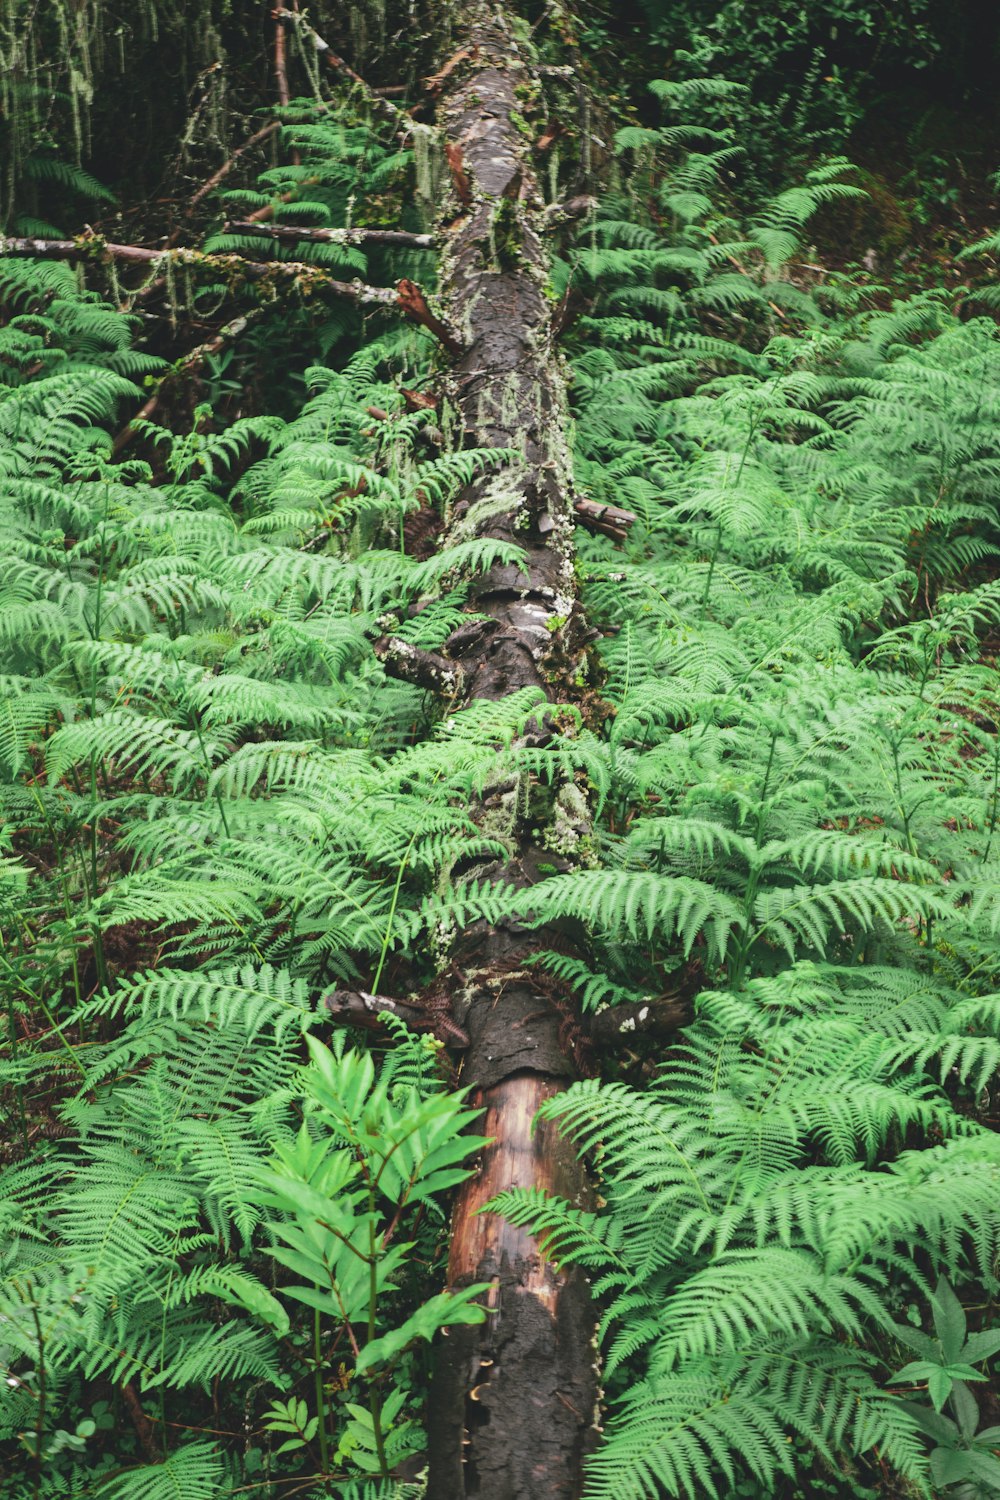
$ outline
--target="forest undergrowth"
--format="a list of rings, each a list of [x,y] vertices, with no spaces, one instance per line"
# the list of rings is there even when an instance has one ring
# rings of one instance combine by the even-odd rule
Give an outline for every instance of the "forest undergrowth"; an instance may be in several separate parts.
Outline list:
[[[479,473],[503,474],[510,452],[466,448],[446,404],[428,398],[436,346],[428,332],[303,294],[316,361],[299,378],[275,325],[270,375],[251,406],[219,360],[201,373],[198,402],[138,421],[127,446],[114,440],[168,369],[144,349],[134,297],[91,289],[67,263],[0,257],[0,669],[3,1173],[0,1182],[0,1484],[9,1499],[208,1500],[236,1494],[408,1500],[421,1494],[423,1396],[431,1340],[450,1324],[483,1317],[479,1287],[443,1292],[447,1194],[474,1166],[476,1121],[439,1037],[391,1022],[378,1042],[332,1029],[324,997],[337,988],[425,1000],[447,979],[449,937],[477,918],[563,927],[575,950],[540,954],[547,983],[590,1011],[676,996],[691,1016],[669,1045],[636,1038],[545,1107],[593,1167],[600,1193],[593,1212],[515,1190],[496,1205],[593,1278],[604,1358],[603,1439],[587,1466],[589,1499],[1000,1494],[1000,1421],[991,1392],[1000,1200],[996,1091],[1000,1057],[1000,746],[995,656],[1000,645],[1000,348],[990,287],[900,295],[801,263],[814,215],[858,196],[846,161],[830,159],[741,219],[727,196],[738,89],[708,80],[656,85],[667,124],[621,129],[615,185],[563,246],[549,293],[564,308],[577,486],[586,498],[636,514],[625,541],[579,532],[576,565],[594,638],[585,679],[568,685],[556,733],[540,734],[535,690],[461,708],[389,675],[373,644],[387,633],[434,653],[462,623],[474,576],[519,551],[477,538],[435,548],[456,496]],[[430,170],[356,117],[285,124],[289,163],[225,201],[230,219],[281,200],[287,222],[335,225],[391,192],[412,202]],[[511,828],[472,809],[493,788],[493,809],[554,806],[549,862],[526,889],[485,878],[507,855]],[[298,243],[284,257],[351,279],[388,252]],[[181,290],[195,308],[227,293],[210,265]],[[210,240],[207,253],[273,254],[248,231]],[[266,351],[281,293],[270,286],[255,311],[257,348]],[[389,256],[394,275],[427,274],[416,248]]]

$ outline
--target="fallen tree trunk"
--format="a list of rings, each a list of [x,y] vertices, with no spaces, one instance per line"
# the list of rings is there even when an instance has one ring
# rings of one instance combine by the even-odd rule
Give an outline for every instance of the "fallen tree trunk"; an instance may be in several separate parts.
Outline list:
[[[540,687],[552,702],[569,697],[584,671],[588,635],[577,598],[573,563],[574,497],[568,452],[564,385],[546,286],[545,213],[521,119],[539,85],[502,17],[475,0],[460,12],[452,35],[465,54],[439,75],[437,115],[456,199],[442,213],[441,298],[447,323],[463,345],[450,367],[450,394],[470,442],[517,450],[520,462],[471,486],[457,504],[450,539],[497,538],[525,549],[524,570],[498,564],[478,581],[469,605],[493,624],[459,630],[445,650],[457,666],[447,685],[462,700],[502,698],[526,686]],[[580,1493],[582,1460],[595,1435],[596,1379],[593,1312],[585,1277],[556,1272],[527,1233],[480,1209],[499,1191],[516,1185],[543,1189],[580,1204],[589,1200],[585,1170],[551,1125],[532,1128],[538,1106],[576,1076],[570,1011],[529,958],[554,940],[552,933],[527,931],[513,919],[464,933],[453,950],[454,1020],[468,1037],[461,1077],[486,1115],[476,1128],[493,1138],[476,1175],[461,1189],[454,1212],[449,1264],[449,1284],[490,1283],[489,1316],[484,1325],[450,1329],[439,1345],[429,1413],[430,1500],[571,1500]],[[587,832],[587,808],[577,787],[553,790],[549,828],[540,828],[537,808],[516,830],[516,853],[495,874],[524,887],[540,879],[539,865],[551,860],[557,815],[576,824],[565,853]]]

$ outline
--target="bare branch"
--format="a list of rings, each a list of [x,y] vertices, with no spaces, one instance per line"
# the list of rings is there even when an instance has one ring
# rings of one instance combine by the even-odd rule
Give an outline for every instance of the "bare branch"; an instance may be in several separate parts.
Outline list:
[[[398,230],[371,229],[364,227],[340,228],[317,227],[281,224],[266,224],[249,219],[225,223],[222,233],[263,235],[284,242],[300,241],[361,246],[369,244],[396,246],[415,249],[429,249],[434,247],[434,235]]]
[[[96,236],[84,236],[74,240],[61,240],[0,237],[0,256],[27,257],[48,260],[75,260],[87,258],[99,259],[106,257],[124,262],[145,264],[185,253],[150,249],[146,247],[114,244],[103,240]]]
[[[113,442],[112,453],[116,456],[134,440],[139,423],[149,420],[158,408],[163,388],[166,383],[197,368],[209,357],[227,345],[236,341],[248,327],[263,315],[264,308],[258,308],[231,321],[211,339],[191,351],[160,379],[153,393],[127,425],[120,431]]]
[[[624,540],[630,528],[638,518],[634,513],[614,506],[603,504],[578,496],[574,501],[574,511],[582,525],[590,531],[603,534],[619,541]]]
[[[389,676],[439,694],[454,696],[460,693],[464,678],[462,668],[456,663],[440,655],[425,650],[397,637],[384,636],[375,642],[374,651]]]
[[[241,156],[273,135],[280,127],[280,121],[272,120],[248,138],[192,195],[185,211],[185,217],[191,217],[195,208],[212,190],[218,186],[233,169]]]
[[[170,263],[227,273],[241,281],[283,280],[298,281],[308,290],[324,290],[364,305],[395,307],[412,316],[398,289],[369,286],[357,279],[347,282],[332,278],[319,266],[304,262],[255,262],[234,254],[208,254],[188,248],[160,249],[107,242],[96,236],[86,236],[75,240],[51,240],[20,238],[0,238],[0,255],[56,260],[112,259],[127,264]]]
[[[375,113],[405,131],[411,131],[414,123],[408,113],[392,103],[390,99],[374,91],[361,76],[349,66],[298,12],[279,6],[273,11],[274,19],[288,21],[295,25],[303,36],[310,39],[315,49],[330,67],[344,76],[360,91]]]
[[[404,278],[398,283],[397,294],[398,303],[402,311],[413,321],[428,328],[451,355],[456,358],[460,357],[465,351],[460,341],[450,329],[432,312],[420,287],[411,281]]]
[[[417,1031],[429,1031],[452,1047],[468,1047],[469,1041],[467,1033],[439,1007],[432,1008],[414,1002],[402,1001],[361,991],[335,990],[323,996],[323,1002],[336,1023],[367,1029],[379,1029],[388,1013],[397,1016],[411,1029]]]
[[[290,97],[287,73],[287,17],[277,9],[274,13],[275,23],[274,50],[274,68],[279,106],[286,107],[289,103]]]

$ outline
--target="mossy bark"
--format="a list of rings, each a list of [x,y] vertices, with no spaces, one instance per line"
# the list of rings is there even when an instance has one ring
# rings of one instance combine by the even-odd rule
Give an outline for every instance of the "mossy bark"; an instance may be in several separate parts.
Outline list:
[[[446,651],[459,664],[464,699],[498,699],[527,686],[539,686],[551,701],[565,700],[585,675],[587,631],[575,590],[573,497],[563,377],[546,289],[548,263],[543,234],[544,208],[523,119],[538,81],[502,16],[474,3],[460,11],[453,36],[466,54],[441,82],[437,114],[455,193],[442,218],[441,311],[463,350],[450,367],[450,395],[470,443],[514,449],[518,461],[469,488],[456,507],[450,540],[489,536],[518,544],[527,554],[524,569],[499,564],[478,580],[472,605],[490,624],[458,631]],[[583,1454],[593,1437],[597,1391],[593,1312],[585,1277],[556,1272],[526,1233],[479,1209],[497,1192],[511,1186],[540,1187],[579,1204],[589,1200],[585,1170],[551,1126],[532,1127],[538,1106],[577,1074],[567,1034],[574,1021],[527,962],[533,950],[552,945],[553,934],[526,931],[513,921],[465,933],[454,951],[457,1021],[469,1036],[461,1077],[487,1112],[480,1128],[495,1139],[455,1206],[449,1265],[450,1285],[489,1282],[489,1317],[483,1326],[451,1329],[440,1342],[430,1405],[430,1500],[570,1500],[580,1492]],[[553,856],[536,812],[515,828],[516,850],[497,875],[522,886],[533,883]],[[536,726],[543,737],[561,732],[542,709]]]

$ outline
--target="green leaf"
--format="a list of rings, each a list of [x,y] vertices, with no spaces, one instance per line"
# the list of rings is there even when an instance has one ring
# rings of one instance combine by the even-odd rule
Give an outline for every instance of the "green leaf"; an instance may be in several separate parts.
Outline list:
[[[379,1365],[390,1363],[419,1337],[430,1341],[441,1328],[454,1324],[476,1324],[485,1320],[485,1310],[471,1300],[488,1292],[489,1283],[471,1285],[456,1292],[445,1292],[432,1297],[398,1328],[370,1342],[362,1349],[356,1362],[356,1370],[361,1373]]]
[[[962,1356],[966,1335],[966,1320],[965,1311],[950,1284],[945,1278],[940,1277],[931,1300],[932,1311],[935,1330],[942,1347],[945,1364],[951,1364]]]

